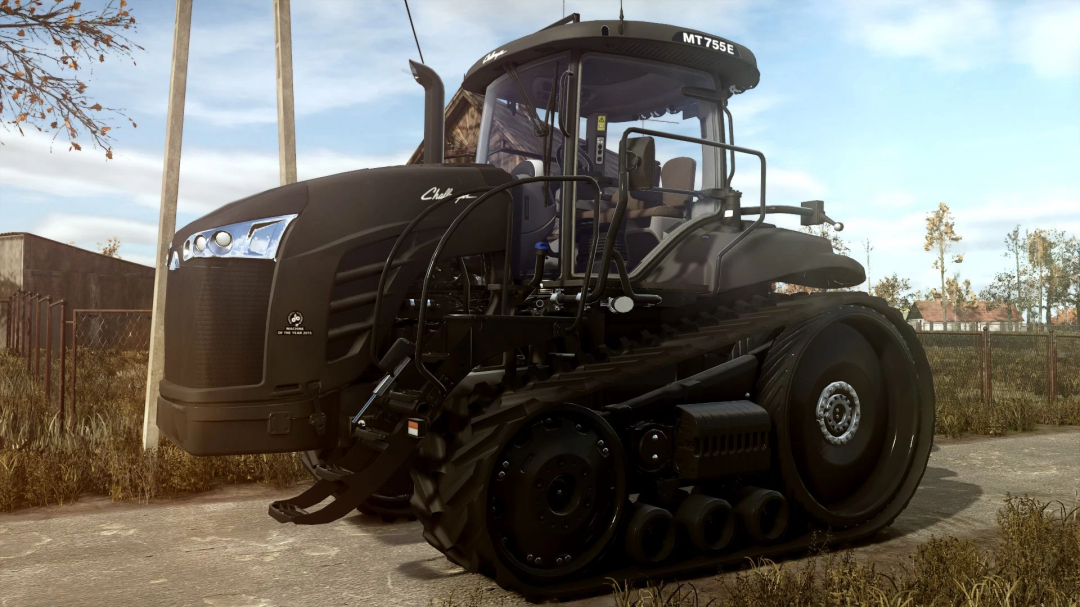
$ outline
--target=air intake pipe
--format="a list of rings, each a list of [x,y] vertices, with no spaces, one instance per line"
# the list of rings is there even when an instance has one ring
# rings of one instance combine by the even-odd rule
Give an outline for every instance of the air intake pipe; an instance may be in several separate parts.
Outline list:
[[[444,89],[442,81],[436,72],[426,65],[409,60],[410,68],[414,78],[425,90],[424,160],[424,164],[441,164],[444,160],[444,139],[445,133],[444,118]]]

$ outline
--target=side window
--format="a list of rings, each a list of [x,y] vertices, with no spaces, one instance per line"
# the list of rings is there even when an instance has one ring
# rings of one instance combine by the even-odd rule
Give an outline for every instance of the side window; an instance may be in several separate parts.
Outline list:
[[[682,87],[716,88],[712,77],[702,72],[639,60],[588,54],[583,61],[580,106],[580,132],[584,135],[579,152],[584,161],[579,163],[579,171],[609,182],[599,201],[593,200],[591,189],[578,187],[575,209],[575,273],[584,273],[594,235],[598,233],[601,247],[609,231],[617,194],[618,150],[622,136],[628,128],[637,127],[716,141],[716,105],[682,95]],[[614,247],[623,256],[630,271],[675,228],[689,218],[694,201],[700,199],[694,192],[716,186],[717,176],[710,163],[715,164],[716,153],[713,147],[657,137],[655,141],[656,149],[655,179],[652,188],[631,191],[624,222],[618,233]]]
[[[561,165],[564,140],[560,126],[561,108],[566,102],[564,89],[568,78],[569,54],[563,54],[518,67],[494,82],[487,88],[478,149],[478,161],[495,165],[517,178],[563,175],[565,171]],[[550,253],[544,268],[544,275],[550,278],[558,275],[560,267],[559,243],[562,197],[565,185],[559,182],[522,184],[511,190],[514,202],[514,242],[511,265],[516,279],[530,279],[535,271],[536,256],[534,250],[545,247]]]

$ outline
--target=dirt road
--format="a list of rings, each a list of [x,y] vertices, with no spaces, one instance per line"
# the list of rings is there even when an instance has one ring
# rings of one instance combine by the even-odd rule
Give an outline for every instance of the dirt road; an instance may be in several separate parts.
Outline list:
[[[511,605],[525,602],[495,587],[489,579],[466,573],[447,561],[423,540],[417,523],[387,524],[358,514],[326,526],[304,527],[277,524],[265,513],[268,502],[295,494],[261,486],[224,487],[210,493],[146,505],[111,503],[102,498],[86,499],[76,505],[0,514],[0,607],[86,605],[250,607],[356,605],[372,606],[427,605],[430,598],[481,588]],[[871,544],[857,548],[862,557],[882,561],[900,557],[933,534],[992,539],[996,512],[1007,492],[1074,503],[1080,477],[1080,428],[1045,428],[1033,433],[1000,438],[939,439],[920,489],[904,514]],[[574,605],[611,605],[607,596],[570,603]],[[695,584],[706,590],[715,582],[707,578]]]

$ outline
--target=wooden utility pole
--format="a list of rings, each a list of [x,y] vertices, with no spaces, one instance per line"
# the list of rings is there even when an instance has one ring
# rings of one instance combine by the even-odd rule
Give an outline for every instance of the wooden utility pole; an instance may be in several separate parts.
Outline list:
[[[276,51],[277,93],[280,185],[286,185],[297,182],[293,80],[291,30],[290,0],[274,0]]]
[[[183,128],[192,7],[192,0],[176,0],[176,8],[173,51],[167,119],[164,163],[159,221],[149,358],[144,415],[143,442],[144,450],[158,446],[159,432],[157,424],[157,401],[158,385],[163,376],[164,364],[164,316],[166,281],[169,261],[166,257],[175,229]]]

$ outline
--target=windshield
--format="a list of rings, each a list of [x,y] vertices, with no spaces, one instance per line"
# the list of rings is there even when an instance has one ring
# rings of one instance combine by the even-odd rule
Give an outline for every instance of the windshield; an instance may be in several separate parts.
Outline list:
[[[547,124],[551,123],[552,148],[551,153],[553,160],[550,174],[562,174],[556,153],[563,143],[559,122],[558,105],[565,105],[565,100],[553,99],[552,86],[568,69],[569,56],[564,55],[548,58],[520,67],[494,81],[486,91],[483,115],[477,150],[477,162],[492,164],[511,173],[522,163],[529,160],[542,161],[545,155]],[[562,82],[558,87],[558,93],[566,86],[566,78],[562,78]],[[549,118],[548,107],[553,110]]]
[[[585,56],[582,63],[579,129],[585,136],[579,147],[578,172],[595,176],[616,177],[619,143],[626,128],[637,127],[717,141],[720,134],[716,104],[683,95],[684,87],[715,90],[717,86],[712,76],[704,72],[642,60],[591,54]],[[717,148],[658,137],[655,141],[656,167],[653,189],[631,190],[624,223],[618,234],[615,247],[624,256],[630,271],[674,229],[690,218],[715,211],[712,201],[707,202],[693,192],[719,186],[721,169]],[[597,204],[588,188],[578,188],[575,209],[575,272],[583,273],[597,218]],[[601,243],[610,226],[617,184],[613,183],[603,191],[599,207],[599,226]]]

